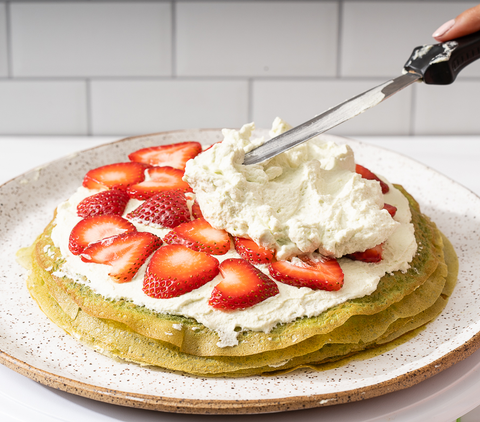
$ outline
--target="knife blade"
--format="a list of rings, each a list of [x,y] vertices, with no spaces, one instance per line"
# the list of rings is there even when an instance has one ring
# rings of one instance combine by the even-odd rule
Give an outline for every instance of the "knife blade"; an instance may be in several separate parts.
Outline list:
[[[244,165],[256,164],[271,158],[317,136],[379,104],[396,93],[418,81],[428,84],[438,84],[443,85],[452,83],[463,68],[480,57],[480,31],[473,34],[444,43],[416,47],[404,67],[403,74],[352,98],[293,128],[286,132],[267,141],[262,145],[245,154]]]
[[[256,164],[271,158],[331,129],[336,126],[377,105],[397,92],[422,78],[421,74],[413,73],[408,73],[369,90],[334,107],[300,125],[293,128],[269,140],[262,145],[247,153],[244,160],[244,165]]]

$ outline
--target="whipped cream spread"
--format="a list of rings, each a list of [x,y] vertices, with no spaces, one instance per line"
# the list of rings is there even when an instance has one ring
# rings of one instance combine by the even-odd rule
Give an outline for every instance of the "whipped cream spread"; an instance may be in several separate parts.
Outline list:
[[[339,258],[347,254],[372,248],[384,242],[394,231],[399,224],[383,208],[384,200],[379,183],[365,179],[355,172],[354,154],[348,145],[339,145],[316,138],[279,155],[263,163],[246,166],[242,164],[245,153],[264,143],[264,138],[252,138],[253,124],[243,125],[240,131],[223,129],[224,140],[187,163],[184,178],[193,189],[203,214],[213,227],[225,230],[235,236],[250,238],[260,245],[276,250],[277,259],[289,259],[294,256],[319,250],[322,254]],[[276,118],[270,135],[276,136],[288,129],[288,125]]]
[[[107,299],[119,300],[124,299],[157,312],[193,318],[219,335],[218,347],[235,346],[238,342],[236,329],[268,332],[278,324],[290,322],[298,318],[315,316],[340,303],[374,293],[381,276],[398,270],[406,271],[417,249],[408,201],[402,194],[389,183],[389,192],[383,196],[377,182],[363,180],[354,171],[354,160],[351,148],[316,139],[266,163],[243,169],[240,163],[244,153],[264,139],[250,139],[254,125],[246,125],[239,131],[224,130],[225,140],[187,163],[186,179],[192,185],[205,217],[212,225],[224,228],[232,234],[246,236],[276,248],[278,255],[291,257],[300,252],[311,252],[315,250],[337,256],[375,246],[384,242],[383,258],[381,262],[372,264],[344,258],[338,260],[344,274],[344,286],[338,291],[313,290],[305,287],[298,288],[277,281],[280,293],[248,309],[226,312],[209,307],[208,303],[213,287],[221,281],[220,274],[203,286],[179,297],[164,299],[151,298],[142,292],[144,276],[149,260],[142,266],[131,282],[120,284],[113,282],[108,275],[111,267],[107,265],[83,262],[80,257],[72,254],[68,247],[70,232],[81,219],[76,212],[77,204],[86,197],[98,192],[81,187],[65,202],[58,206],[52,238],[65,260],[61,267],[53,274],[59,277],[66,276],[78,283],[84,284]],[[147,226],[132,221],[139,231],[148,231],[163,238],[169,230]],[[239,256],[233,246],[227,254],[214,256],[220,261]],[[385,202],[398,208],[393,220],[382,207]],[[124,216],[140,205],[141,201],[129,200]],[[274,126],[274,133],[288,128],[286,124],[278,119]],[[259,269],[268,275],[267,265],[257,265]]]

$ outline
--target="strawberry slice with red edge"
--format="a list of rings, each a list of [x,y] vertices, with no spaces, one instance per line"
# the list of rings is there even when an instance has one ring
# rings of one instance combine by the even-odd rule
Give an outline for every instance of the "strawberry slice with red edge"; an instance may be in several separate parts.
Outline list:
[[[383,258],[383,243],[372,248],[366,250],[362,252],[358,252],[351,254],[349,254],[345,257],[355,260],[370,263],[375,263],[380,262]]]
[[[118,215],[103,214],[102,215],[87,217],[75,225],[70,234],[69,241],[69,249],[73,254],[78,255],[83,252],[86,247],[91,244],[103,239],[121,234],[125,232],[133,232],[137,230],[132,223]]]
[[[125,163],[117,163],[103,166],[90,170],[85,176],[83,182],[83,186],[90,189],[98,189],[113,188],[125,190],[128,186],[142,182],[145,178],[145,170],[148,166],[142,163],[127,162]]]
[[[134,152],[128,156],[131,161],[144,163],[153,166],[168,166],[179,169],[184,170],[187,161],[193,158],[202,151],[202,147],[200,143],[192,141],[173,144],[144,148]]]
[[[112,269],[109,274],[113,281],[117,283],[123,283],[131,281],[139,269],[153,252],[161,246],[162,241],[159,237],[147,232],[126,232],[116,236],[111,237],[89,245],[81,255],[81,259],[85,262],[89,262],[101,264],[110,265]]]
[[[126,192],[118,189],[110,189],[112,190],[103,191],[85,198],[77,206],[77,215],[83,218],[91,216],[106,214],[122,215],[130,198]]]
[[[212,292],[208,304],[214,308],[224,311],[231,311],[239,309],[246,309],[264,301],[269,298],[279,294],[279,290],[277,284],[266,275],[245,260],[241,259],[231,258],[222,262],[219,267],[223,280],[215,286]]]
[[[128,187],[127,192],[130,196],[130,197],[141,200],[145,200],[161,192],[169,190],[180,190],[184,192],[190,191],[192,190],[188,184],[188,183],[182,180],[185,171],[166,166],[158,167],[149,168],[147,171],[149,179],[137,184]]]
[[[359,174],[364,178],[368,180],[374,180],[379,182],[381,187],[382,193],[385,194],[389,192],[389,186],[384,182],[377,176],[372,172],[366,168],[362,166],[357,164],[356,167],[355,171]]]
[[[337,291],[343,286],[344,276],[342,269],[335,258],[321,257],[314,259],[309,259],[305,257],[301,259],[301,263],[294,263],[287,261],[277,261],[270,264],[269,269],[270,274],[274,279],[283,283],[297,287],[307,287],[316,290]]]
[[[164,238],[164,242],[171,244],[181,244],[196,251],[199,251],[215,255],[222,255],[228,252],[230,248],[230,239],[229,235],[226,231],[213,228],[204,218],[199,218],[189,222],[183,223],[179,225],[169,232]]]
[[[202,286],[213,279],[219,272],[219,263],[217,259],[209,255],[202,252],[198,252],[181,245],[165,245],[156,251],[149,262],[143,284],[143,292],[150,297],[166,299],[183,295]]]
[[[267,264],[274,261],[275,257],[275,252],[271,250],[264,247],[260,246],[252,240],[238,237],[234,237],[234,242],[235,248],[239,255],[244,259],[253,264]]]
[[[159,193],[145,201],[143,204],[125,216],[132,221],[155,227],[173,228],[185,222],[191,221],[189,209],[187,205],[187,200],[184,193],[180,191],[165,191]]]
[[[397,209],[396,207],[385,203],[383,209],[386,209],[388,211],[392,218],[395,216]]]
[[[192,206],[192,211],[191,209],[192,215],[192,217],[195,219],[199,218],[203,218],[203,214],[202,213],[199,205],[197,201],[195,200]]]

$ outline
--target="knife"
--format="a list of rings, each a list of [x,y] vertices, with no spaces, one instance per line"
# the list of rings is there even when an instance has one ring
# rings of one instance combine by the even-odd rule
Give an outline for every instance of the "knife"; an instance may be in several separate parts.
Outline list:
[[[257,164],[292,148],[356,116],[377,105],[401,90],[418,81],[428,84],[442,85],[451,84],[462,69],[480,57],[480,31],[448,42],[416,47],[404,67],[403,74],[350,99],[295,127],[284,133],[269,140],[262,145],[245,154],[244,165]]]

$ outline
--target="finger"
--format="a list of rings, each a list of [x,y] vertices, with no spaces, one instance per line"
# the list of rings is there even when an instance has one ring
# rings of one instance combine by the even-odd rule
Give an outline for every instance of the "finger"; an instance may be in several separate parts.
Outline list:
[[[458,15],[453,21],[450,21],[443,25],[436,31],[434,32],[433,37],[438,41],[443,42],[464,36],[476,32],[480,30],[480,4],[467,10]]]

